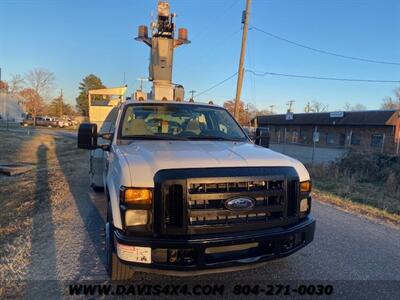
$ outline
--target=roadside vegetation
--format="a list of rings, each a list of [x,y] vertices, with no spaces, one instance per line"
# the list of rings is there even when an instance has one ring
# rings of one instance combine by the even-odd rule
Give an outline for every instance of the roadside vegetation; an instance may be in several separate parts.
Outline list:
[[[330,202],[341,202],[338,200],[347,200],[381,210],[385,213],[394,215],[394,218],[400,222],[400,157],[396,156],[391,156],[378,153],[371,154],[349,151],[344,156],[328,165],[317,165],[309,168],[311,172],[315,189],[321,196],[330,199]]]

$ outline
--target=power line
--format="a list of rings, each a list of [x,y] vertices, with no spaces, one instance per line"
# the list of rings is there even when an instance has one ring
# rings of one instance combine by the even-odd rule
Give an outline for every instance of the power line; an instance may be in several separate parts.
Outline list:
[[[400,83],[400,80],[389,80],[369,79],[347,78],[328,77],[314,76],[305,75],[289,74],[272,72],[268,72],[258,73],[252,70],[246,69],[246,72],[248,72],[256,76],[264,76],[268,75],[273,76],[287,77],[298,78],[310,79],[323,80],[338,81],[355,82],[359,82],[378,83]]]
[[[234,77],[239,73],[237,72],[236,72],[230,76],[222,81],[199,93],[195,94],[196,96],[197,97],[198,97],[203,94],[204,94],[217,87],[221,85]]]
[[[305,49],[324,54],[352,60],[365,62],[379,64],[391,65],[395,65],[400,66],[400,62],[396,62],[384,61],[376,60],[345,55],[325,50],[316,48],[303,44],[293,41],[287,39],[272,33],[266,31],[261,29],[254,26],[253,26],[249,29],[253,29],[274,38],[285,42]]]

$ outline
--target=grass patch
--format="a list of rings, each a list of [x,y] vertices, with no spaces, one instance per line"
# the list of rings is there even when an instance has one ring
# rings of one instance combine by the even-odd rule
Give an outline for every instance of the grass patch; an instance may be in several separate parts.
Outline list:
[[[399,176],[400,172],[400,158],[395,156],[391,156],[379,154],[371,154],[349,151],[343,157],[328,165],[315,165],[309,168],[315,189],[318,197],[328,199],[329,201],[344,207],[350,202],[373,209],[368,213],[376,215],[376,209],[381,211],[381,216],[389,218],[393,221],[400,220],[400,180]]]
[[[313,197],[323,202],[327,203],[332,204],[345,210],[346,211],[352,211],[364,216],[382,220],[383,221],[388,222],[397,226],[400,226],[400,215],[396,214],[390,213],[386,211],[369,205],[356,202],[348,198],[343,198],[331,193],[324,191],[322,191],[317,188],[315,188],[312,193]]]

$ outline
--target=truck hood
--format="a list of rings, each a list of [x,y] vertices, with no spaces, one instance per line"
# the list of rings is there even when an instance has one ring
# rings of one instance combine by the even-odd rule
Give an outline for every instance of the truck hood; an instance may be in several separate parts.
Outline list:
[[[127,145],[118,145],[118,153],[126,159],[127,164],[131,178],[131,182],[132,186],[141,187],[153,187],[154,183],[153,179],[156,172],[160,170],[169,169],[201,168],[214,167],[275,167],[287,166],[295,168],[301,181],[308,180],[310,176],[303,164],[292,158],[263,147],[258,146],[248,142],[212,141],[133,141]]]

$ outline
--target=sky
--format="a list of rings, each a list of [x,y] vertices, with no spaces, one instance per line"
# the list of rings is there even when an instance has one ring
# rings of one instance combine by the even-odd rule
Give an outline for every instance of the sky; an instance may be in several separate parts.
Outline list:
[[[63,88],[66,101],[75,104],[79,83],[88,73],[98,75],[108,88],[128,84],[130,94],[140,85],[137,78],[148,77],[149,47],[135,40],[138,25],[149,25],[151,13],[156,11],[157,0],[0,0],[0,66],[2,70],[2,80],[10,79],[11,74],[23,74],[34,68],[43,68],[54,72],[56,76],[55,95]],[[253,0],[250,15],[250,25],[292,41],[316,48],[344,55],[374,60],[394,62],[399,64],[381,64],[356,61],[314,52],[271,37],[253,29],[249,30],[245,63],[245,68],[260,73],[269,72],[313,76],[400,81],[400,0]],[[188,28],[191,44],[176,49],[174,59],[174,82],[185,86],[187,97],[190,90],[195,90],[199,94],[234,74],[238,69],[241,40],[241,16],[246,0],[170,0],[172,11],[177,13],[176,26]],[[346,103],[364,105],[369,109],[378,109],[384,96],[391,96],[400,83],[343,82],[272,76],[257,76],[247,72],[244,79],[242,99],[260,109],[269,109],[269,105],[274,105],[274,112],[286,112],[288,100],[295,100],[294,112],[302,112],[307,102],[317,101],[329,105],[329,110],[342,110]],[[200,101],[213,101],[219,104],[236,96],[236,76],[194,99]]]

